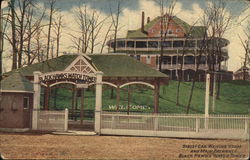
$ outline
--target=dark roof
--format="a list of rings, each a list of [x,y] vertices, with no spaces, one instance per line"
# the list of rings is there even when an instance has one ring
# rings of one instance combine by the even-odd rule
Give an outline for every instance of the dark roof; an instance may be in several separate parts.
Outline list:
[[[243,66],[234,73],[237,73],[245,71],[244,70],[248,72],[250,69],[248,67],[244,66]]]
[[[11,91],[16,92],[14,91],[23,92],[33,92],[33,84],[31,82],[18,72],[16,71],[14,71],[11,75],[5,78],[1,81],[1,89],[3,92],[7,90],[7,91]]]
[[[104,76],[111,77],[163,77],[167,77],[168,76],[164,74],[130,57],[126,55],[102,54],[94,54],[92,55],[88,55],[91,59],[92,63],[98,70],[103,72]],[[18,69],[18,70],[22,75],[27,76],[33,76],[33,72],[35,71],[39,71],[43,73],[57,71],[62,71],[73,62],[75,58],[79,56],[80,55],[62,55],[62,56],[43,62],[34,64]],[[4,74],[6,75],[10,75],[14,71]]]
[[[113,55],[91,55],[92,61],[97,68],[104,73],[104,76],[117,77],[166,77],[168,76],[138,61],[137,60],[126,55],[117,55],[111,54]]]
[[[202,37],[202,36],[206,30],[204,26],[191,26],[187,23],[179,18],[175,16],[173,16],[173,21],[183,29],[185,33],[191,33],[191,37],[195,38]],[[141,32],[141,28],[140,28],[136,30],[129,30],[127,33],[127,38],[145,38],[147,37],[147,33],[146,33],[148,30],[150,28],[155,24],[159,22],[161,18],[159,15],[158,17],[157,17],[151,21],[149,23],[145,24],[144,29],[146,32]]]
[[[27,66],[21,68],[16,70],[14,70],[10,72],[5,73],[5,75],[9,75],[16,71],[20,72],[23,76],[33,76],[33,72],[35,71],[39,71],[43,73],[57,71],[61,71],[65,69],[77,56],[78,55],[65,55],[63,56],[62,56],[38,63],[37,63]]]

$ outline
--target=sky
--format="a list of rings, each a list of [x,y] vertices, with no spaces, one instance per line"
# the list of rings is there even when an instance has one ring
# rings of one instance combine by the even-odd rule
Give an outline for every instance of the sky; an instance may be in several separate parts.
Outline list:
[[[94,10],[100,14],[100,18],[104,18],[110,15],[110,9],[113,10],[117,7],[117,0],[56,0],[56,7],[60,13],[63,17],[63,25],[62,36],[60,46],[61,46],[60,53],[67,52],[74,53],[76,50],[69,46],[73,45],[70,34],[75,35],[79,34],[75,31],[79,30],[74,13],[75,10],[80,6],[87,5],[87,8],[90,12]],[[239,36],[241,36],[244,41],[245,38],[243,28],[247,27],[247,20],[250,21],[249,17],[246,16],[250,14],[250,7],[247,8],[247,4],[249,7],[249,2],[245,0],[226,0],[227,6],[227,14],[233,16],[233,20],[229,30],[226,32],[224,37],[230,41],[230,43],[228,46],[229,55],[228,66],[228,70],[235,71],[241,67],[242,63],[242,57],[244,57],[244,50],[240,42]],[[141,22],[141,12],[144,11],[145,13],[145,17],[150,17],[151,20],[160,15],[160,8],[155,0],[121,0],[121,9],[122,11],[119,25],[121,28],[118,33],[118,37],[121,38],[125,37],[127,31],[140,28]],[[212,1],[206,0],[178,0],[174,10],[174,15],[185,21],[190,24],[195,23],[202,16],[203,12],[206,7]],[[98,41],[102,42],[108,28],[108,21],[106,21],[107,25],[104,25],[103,30],[98,37]],[[3,60],[4,64],[5,71],[9,71],[11,62],[8,56],[3,56],[6,58]],[[37,0],[37,4],[39,8],[48,7],[47,0]],[[10,53],[10,47],[7,42],[5,42],[4,55]],[[95,53],[100,52],[100,46],[95,47]],[[108,53],[107,46],[103,52]],[[46,21],[43,23],[47,23]]]

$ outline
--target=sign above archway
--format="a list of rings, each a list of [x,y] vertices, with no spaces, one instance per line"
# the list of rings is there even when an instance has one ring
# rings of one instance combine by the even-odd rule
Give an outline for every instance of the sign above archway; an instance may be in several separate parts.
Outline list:
[[[89,63],[89,62],[91,59],[87,56],[78,56],[64,71],[60,71],[45,73],[40,75],[39,77],[39,81],[43,84],[47,86],[54,85],[61,83],[72,83],[78,86],[85,86],[84,88],[88,85],[92,84],[96,82],[96,74],[97,70],[96,67]]]
[[[49,72],[51,73],[42,74],[39,78],[40,82],[45,83],[65,81],[72,81],[77,83],[77,82],[81,84],[85,84],[94,83],[96,80],[96,78],[94,74],[90,74],[75,72]]]

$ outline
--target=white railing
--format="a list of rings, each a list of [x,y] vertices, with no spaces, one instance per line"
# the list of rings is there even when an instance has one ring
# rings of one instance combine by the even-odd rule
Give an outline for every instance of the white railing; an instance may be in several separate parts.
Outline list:
[[[68,129],[68,109],[66,109],[61,111],[45,110],[37,110],[38,114],[37,129],[40,130],[45,130],[54,131],[58,130],[63,131],[67,131]]]
[[[210,115],[206,121],[204,115],[198,114],[188,114],[190,115],[182,114],[137,114],[139,113],[129,115],[122,113],[108,113],[106,112],[101,115],[101,134],[126,135],[149,136],[176,137],[197,138],[240,138],[245,139],[249,138],[249,115]],[[208,123],[207,128],[205,126],[205,121]]]

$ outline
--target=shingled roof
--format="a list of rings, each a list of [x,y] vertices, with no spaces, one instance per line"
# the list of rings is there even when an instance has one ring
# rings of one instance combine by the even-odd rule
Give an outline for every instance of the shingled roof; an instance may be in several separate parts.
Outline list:
[[[126,55],[116,54],[117,55],[111,54],[94,54],[92,55],[88,55],[91,59],[90,63],[92,63],[98,70],[103,72],[105,77],[160,77],[167,78],[167,75],[164,74],[130,57]],[[62,55],[57,58],[51,59],[47,61],[30,65],[19,69],[16,69],[24,76],[33,76],[33,72],[35,71],[39,71],[43,73],[58,71],[62,71],[66,69],[79,55]],[[5,73],[6,76],[10,75],[14,72],[13,71],[11,72]]]
[[[27,79],[17,71],[13,71],[11,75],[5,78],[1,81],[1,91],[4,92],[33,92],[33,84]]]
[[[179,25],[179,26],[183,28],[184,32],[186,33],[190,32],[191,36],[194,38],[202,37],[205,31],[205,27],[203,26],[191,26],[187,23],[179,18],[175,16],[173,16],[173,21]],[[159,22],[161,19],[161,17],[159,16],[157,17],[151,21],[149,23],[145,24],[144,29],[146,32],[141,32],[141,28],[140,28],[136,30],[129,30],[127,33],[127,38],[145,38],[147,37],[147,33],[146,33],[148,30],[150,28],[155,24]]]

